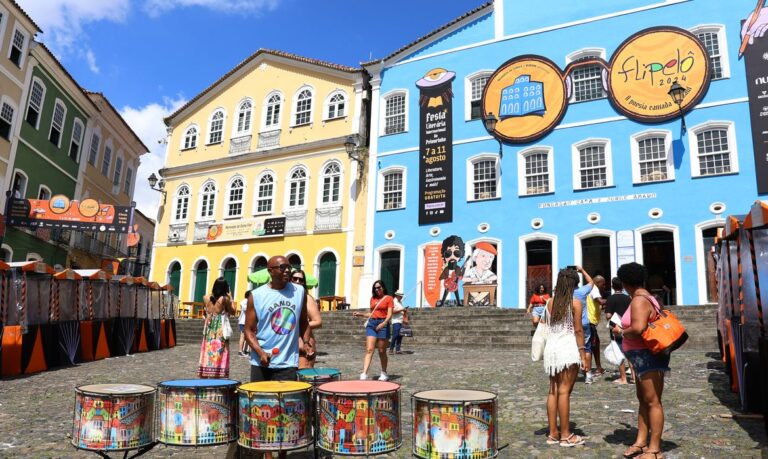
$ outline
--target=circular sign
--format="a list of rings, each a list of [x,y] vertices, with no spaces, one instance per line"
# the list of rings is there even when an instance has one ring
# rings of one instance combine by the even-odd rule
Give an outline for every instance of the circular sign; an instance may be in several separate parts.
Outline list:
[[[555,63],[541,56],[523,55],[511,59],[498,68],[489,79],[484,90],[482,102],[483,111],[482,116],[484,121],[491,113],[495,115],[499,120],[492,134],[502,140],[512,143],[527,143],[543,137],[557,125],[565,114],[567,107],[566,87],[562,73]]]
[[[55,214],[62,214],[69,210],[70,205],[70,201],[68,197],[62,194],[58,194],[51,197],[48,204],[51,211]]]
[[[698,103],[707,91],[710,81],[710,61],[707,51],[699,40],[692,34],[686,30],[670,26],[664,26],[645,29],[636,33],[624,41],[612,56],[609,66],[609,96],[615,108],[627,117],[640,122],[661,122],[675,118]],[[674,81],[684,88],[684,98],[679,108],[668,93]]]
[[[96,216],[99,211],[100,206],[98,201],[94,199],[88,198],[80,202],[78,209],[83,216],[88,218]]]

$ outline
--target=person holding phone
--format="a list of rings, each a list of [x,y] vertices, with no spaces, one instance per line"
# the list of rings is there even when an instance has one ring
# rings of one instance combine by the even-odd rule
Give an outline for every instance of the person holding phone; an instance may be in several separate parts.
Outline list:
[[[366,347],[365,351],[363,371],[360,376],[360,380],[368,380],[368,371],[373,358],[374,351],[378,349],[381,365],[380,381],[386,381],[390,378],[387,373],[387,366],[388,362],[387,349],[391,331],[389,325],[391,319],[394,306],[393,298],[387,294],[386,288],[380,279],[372,284],[372,296],[370,302],[370,314],[358,313],[357,311],[353,312],[353,316],[358,317],[367,317],[366,326]]]

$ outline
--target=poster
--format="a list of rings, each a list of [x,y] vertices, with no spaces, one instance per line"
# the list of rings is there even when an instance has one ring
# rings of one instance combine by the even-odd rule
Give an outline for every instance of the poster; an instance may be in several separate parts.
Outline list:
[[[206,237],[206,242],[221,242],[256,238],[260,237],[283,236],[285,229],[285,217],[262,217],[248,220],[237,220],[229,222],[218,223],[210,225],[207,232]]]
[[[82,201],[72,200],[63,195],[56,195],[49,200],[10,198],[8,205],[7,225],[11,226],[49,229],[56,228],[83,231],[128,233],[133,221],[133,207],[104,204],[94,199],[86,199]]]
[[[431,70],[415,83],[420,92],[419,101],[420,112],[419,131],[419,225],[448,222],[452,222],[452,166],[453,158],[452,145],[452,82],[455,78],[455,73],[441,68]]]
[[[758,194],[768,194],[768,63],[764,56],[768,56],[768,36],[754,38],[753,43],[746,46],[743,55],[746,71],[747,89],[752,135],[753,150]]]
[[[428,244],[424,248],[424,268],[423,279],[424,297],[430,307],[434,307],[440,298],[441,292],[441,282],[439,278],[443,267],[443,260],[441,256],[441,243]]]

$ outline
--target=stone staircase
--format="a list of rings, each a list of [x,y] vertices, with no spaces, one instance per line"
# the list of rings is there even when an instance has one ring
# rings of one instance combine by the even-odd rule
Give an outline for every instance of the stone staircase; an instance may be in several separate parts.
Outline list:
[[[530,349],[532,327],[529,317],[523,310],[490,308],[442,308],[408,309],[415,336],[411,338],[404,338],[404,347],[423,346],[442,346],[484,348],[488,349],[500,346],[510,349]],[[709,351],[717,351],[716,305],[670,307],[685,325],[690,338],[682,349]],[[335,345],[363,346],[365,340],[364,319],[352,316],[352,310],[323,312],[323,327],[314,333],[321,348],[324,344]],[[178,319],[177,324],[177,342],[181,344],[201,344],[203,319]],[[604,319],[598,327],[603,348],[609,338]],[[240,339],[236,320],[232,319],[233,341]]]

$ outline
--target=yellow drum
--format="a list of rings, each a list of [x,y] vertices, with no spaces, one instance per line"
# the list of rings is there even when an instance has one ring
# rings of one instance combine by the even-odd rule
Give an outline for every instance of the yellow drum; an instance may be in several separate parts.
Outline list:
[[[268,381],[243,384],[238,387],[239,401],[239,435],[238,444],[246,448],[271,451],[284,451],[308,447],[312,443],[311,416],[311,385],[303,382],[285,381]]]

